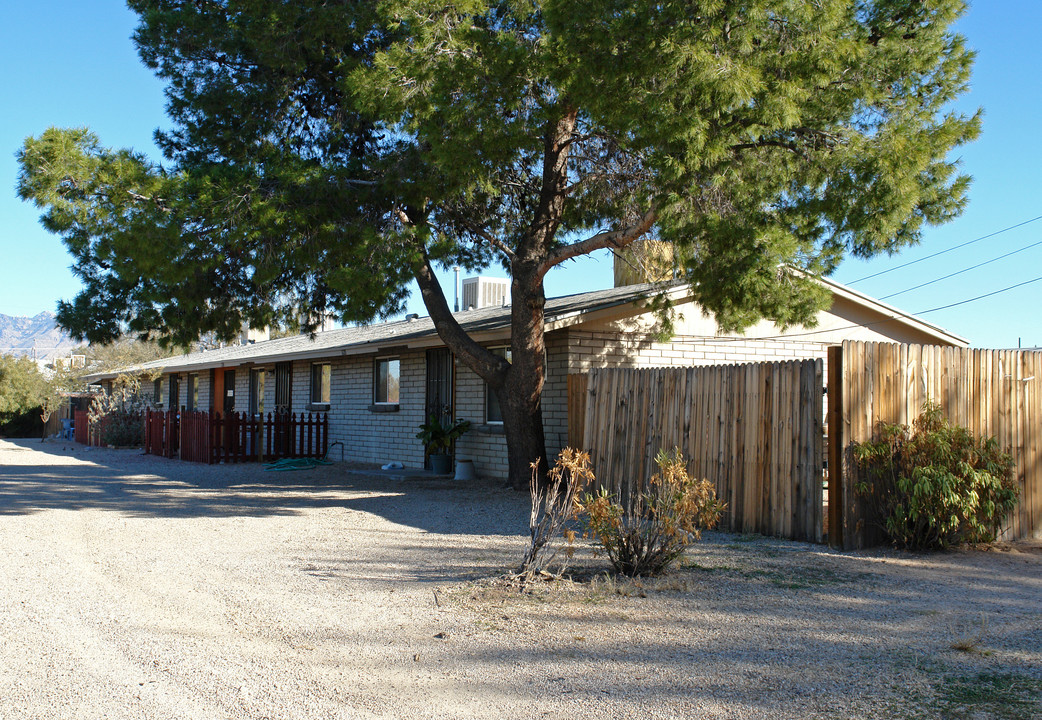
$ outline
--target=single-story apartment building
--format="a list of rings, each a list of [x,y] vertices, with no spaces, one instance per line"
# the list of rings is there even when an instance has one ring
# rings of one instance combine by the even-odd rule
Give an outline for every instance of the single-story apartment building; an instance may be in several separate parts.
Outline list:
[[[473,426],[456,444],[456,457],[473,460],[478,475],[495,478],[507,476],[506,450],[498,404],[477,375],[455,360],[437,334],[430,318],[411,316],[404,320],[255,342],[175,356],[127,369],[151,378],[152,399],[158,407],[257,413],[280,411],[329,413],[329,442],[343,442],[345,460],[373,463],[401,462],[406,468],[424,466],[424,445],[415,437],[430,408],[437,408],[458,419],[470,420]],[[684,285],[668,288],[675,314],[675,334],[664,342],[648,299],[659,289],[651,285],[630,285],[548,299],[545,306],[547,374],[543,397],[543,413],[548,451],[556,454],[568,441],[568,375],[599,367],[683,366],[826,358],[828,347],[849,339],[855,340],[966,346],[967,341],[936,326],[832,281],[820,280],[833,295],[832,307],[819,313],[817,327],[782,330],[764,321],[740,335],[723,335],[712,319],[705,317]],[[464,329],[481,344],[508,354],[510,313],[502,291],[483,302],[478,292],[456,316]],[[117,372],[93,375],[93,382],[111,382]]]

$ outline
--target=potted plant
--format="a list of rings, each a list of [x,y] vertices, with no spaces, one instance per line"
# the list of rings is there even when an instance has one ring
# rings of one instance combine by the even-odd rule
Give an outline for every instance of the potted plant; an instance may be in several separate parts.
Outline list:
[[[465,420],[443,420],[433,412],[426,423],[420,425],[420,432],[415,436],[424,443],[430,458],[432,470],[439,474],[446,474],[452,471],[452,457],[448,454],[453,442],[469,430],[471,423]]]

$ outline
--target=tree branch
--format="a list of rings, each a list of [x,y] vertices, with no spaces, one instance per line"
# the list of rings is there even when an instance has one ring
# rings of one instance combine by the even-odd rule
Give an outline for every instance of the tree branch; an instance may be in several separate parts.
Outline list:
[[[731,150],[735,152],[750,149],[755,149],[767,147],[775,147],[788,150],[797,153],[799,149],[795,143],[787,142],[776,140],[767,140],[765,139],[754,142],[737,144],[731,146]]]
[[[541,268],[541,272],[544,276],[551,268],[569,259],[607,248],[616,249],[622,249],[647,233],[657,220],[657,209],[653,206],[638,222],[630,226],[618,230],[599,233],[584,240],[567,245],[560,246],[552,250]]]
[[[442,289],[431,266],[425,247],[422,251],[422,262],[416,270],[414,276],[420,289],[421,296],[434,324],[436,330],[445,344],[484,380],[494,387],[501,387],[510,364],[503,358],[494,354],[473,340],[467,332],[463,329],[450,310]]]
[[[487,231],[469,223],[464,225],[468,230],[485,241],[491,246],[499,250],[511,260],[515,259],[515,253],[510,247]]]

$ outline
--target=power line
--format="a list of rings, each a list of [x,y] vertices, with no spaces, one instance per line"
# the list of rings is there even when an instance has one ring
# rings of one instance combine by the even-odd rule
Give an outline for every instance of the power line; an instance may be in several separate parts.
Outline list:
[[[907,262],[858,279],[847,282],[846,284],[850,285],[888,273],[938,256],[961,248],[983,240],[1009,231],[1037,221],[1042,219],[1042,215],[1036,217],[991,233],[918,259]]]
[[[917,312],[916,315],[921,315],[958,306],[989,297],[1042,280],[1042,276],[1026,281],[982,295],[962,301],[939,307]]]
[[[913,291],[970,271],[1008,257],[1037,246],[1042,245],[1042,241],[1038,241],[1005,254],[933,280],[884,296],[880,299],[884,300]]]

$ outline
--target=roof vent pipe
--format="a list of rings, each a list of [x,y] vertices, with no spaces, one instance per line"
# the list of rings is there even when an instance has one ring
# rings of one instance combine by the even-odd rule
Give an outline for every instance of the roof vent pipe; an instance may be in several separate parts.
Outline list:
[[[455,274],[454,287],[455,300],[454,303],[454,312],[459,312],[460,308],[459,303],[459,274],[460,268],[457,264],[453,269]]]

